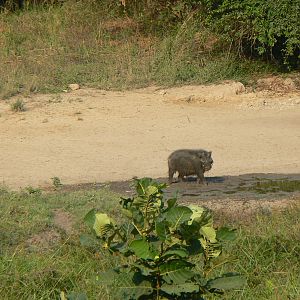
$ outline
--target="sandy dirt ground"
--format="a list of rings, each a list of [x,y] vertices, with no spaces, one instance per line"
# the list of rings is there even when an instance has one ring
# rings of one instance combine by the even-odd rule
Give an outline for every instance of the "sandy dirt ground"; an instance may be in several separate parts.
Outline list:
[[[220,85],[202,86],[189,86],[166,89],[151,87],[139,90],[119,92],[90,89],[81,89],[54,95],[34,95],[23,99],[26,104],[26,111],[16,113],[11,110],[10,105],[16,98],[0,102],[0,184],[13,188],[25,187],[29,185],[45,187],[52,184],[51,177],[58,176],[63,184],[70,184],[124,180],[137,176],[149,176],[155,178],[167,176],[167,158],[171,151],[181,148],[204,148],[213,152],[214,165],[208,176],[238,175],[250,173],[300,173],[300,92],[296,91],[282,93],[266,91],[254,92],[246,91],[241,83],[228,82]]]

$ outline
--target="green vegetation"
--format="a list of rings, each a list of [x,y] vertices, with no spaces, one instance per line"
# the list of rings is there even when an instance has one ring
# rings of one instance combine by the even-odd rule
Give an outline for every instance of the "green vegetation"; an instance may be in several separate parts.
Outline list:
[[[61,182],[60,178],[56,176],[52,178],[50,179],[52,179],[52,183],[55,188],[58,188],[62,186],[63,184]]]
[[[228,191],[224,191],[224,193],[228,194],[232,194],[237,193],[242,191],[246,191],[254,192],[258,194],[265,194],[272,193],[285,192],[290,193],[300,191],[300,181],[298,180],[281,180],[259,179],[258,177],[256,182],[251,184],[246,184],[245,182],[241,184],[236,188]]]
[[[11,104],[11,110],[17,112],[21,112],[25,111],[25,104],[23,100],[19,99],[18,99],[12,103]]]
[[[118,219],[119,212],[115,209],[118,197],[108,190],[54,194],[32,193],[25,190],[18,193],[10,192],[0,188],[0,289],[1,299],[58,299],[60,291],[75,292],[84,291],[92,299],[105,299],[107,291],[94,281],[99,268],[104,270],[114,265],[117,261],[104,254],[95,259],[95,255],[80,246],[79,236],[75,234],[67,235],[61,226],[54,222],[55,209],[61,209],[71,214],[74,219],[74,231],[81,230],[82,226],[81,222],[86,212],[95,207],[102,210],[107,210]]]
[[[234,49],[238,51],[254,55],[259,55],[267,57],[288,68],[295,68],[300,67],[300,21],[299,17],[300,9],[299,1],[281,0],[270,1],[258,0],[235,0],[231,1],[225,0],[220,1],[210,0],[204,0],[206,13],[210,16],[206,20],[216,32],[220,33],[224,39],[231,43]]]
[[[261,180],[256,182],[256,184],[250,187],[240,187],[239,190],[252,190],[257,192],[258,193],[262,194],[278,192],[282,191],[285,192],[291,192],[300,191],[300,181],[298,180]]]
[[[120,1],[104,1],[82,0],[80,1],[64,1],[61,5],[33,6],[14,13],[7,11],[0,13],[0,97],[8,98],[19,93],[54,92],[65,90],[70,83],[78,83],[84,86],[97,87],[107,89],[120,89],[145,86],[153,84],[162,85],[169,85],[189,83],[207,83],[230,79],[248,82],[259,75],[277,71],[275,65],[258,59],[242,57],[229,40],[223,36],[230,33],[219,32],[210,24],[209,19],[203,20],[198,1],[190,1],[198,4],[180,6],[178,2],[165,6],[162,1],[150,1],[148,7],[145,1],[126,1],[126,7],[122,6]],[[214,14],[206,14],[212,18]]]
[[[209,278],[208,274],[228,261],[228,257],[222,257],[222,244],[226,241],[231,241],[235,239],[235,232],[225,227],[214,230],[212,216],[208,210],[196,205],[184,206],[178,205],[176,198],[164,199],[163,189],[166,188],[166,184],[160,184],[149,178],[135,179],[136,195],[131,198],[121,198],[121,208],[128,221],[119,225],[105,213],[99,213],[92,209],[85,217],[86,222],[101,241],[99,245],[110,252],[122,256],[128,260],[127,264],[103,272],[98,275],[99,284],[108,285],[117,299],[202,299],[202,294],[213,293],[222,294],[226,290],[241,288],[245,282],[244,278],[236,274],[224,274],[215,278]],[[82,236],[83,241],[91,240],[91,236]],[[92,244],[96,243],[92,239]]]
[[[95,280],[99,272],[104,272],[121,264],[125,264],[128,260],[118,256],[113,256],[107,253],[96,244],[87,249],[80,244],[80,235],[88,232],[82,221],[87,212],[94,208],[98,211],[105,211],[118,222],[123,220],[119,207],[119,195],[110,192],[108,188],[95,191],[59,192],[49,194],[33,192],[31,188],[17,193],[0,188],[0,292],[2,299],[57,299],[62,291],[67,295],[71,293],[85,293],[89,299],[112,299],[113,295],[108,293],[107,289]],[[300,207],[292,207],[282,212],[272,212],[272,214],[256,214],[248,217],[233,215],[227,216],[223,213],[215,216],[218,222],[236,228],[238,234],[236,240],[225,245],[223,253],[228,253],[236,258],[209,275],[213,276],[235,271],[245,275],[247,279],[247,284],[241,291],[230,291],[220,297],[224,299],[297,299],[300,291],[300,279],[299,275],[300,261],[300,239],[299,235],[300,213]],[[58,208],[70,214],[74,220],[73,233],[67,234],[55,221],[55,212]],[[52,241],[48,239],[49,233],[53,235]]]

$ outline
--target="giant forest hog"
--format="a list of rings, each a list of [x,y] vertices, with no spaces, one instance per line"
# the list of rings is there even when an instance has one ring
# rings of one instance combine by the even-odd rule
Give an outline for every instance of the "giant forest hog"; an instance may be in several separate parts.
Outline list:
[[[174,174],[178,171],[178,180],[182,181],[185,176],[197,175],[199,183],[204,183],[205,179],[204,177],[204,173],[212,168],[213,160],[211,156],[212,152],[201,149],[180,149],[182,150],[177,150],[172,153],[171,154],[168,159],[169,175],[169,182],[172,183]]]

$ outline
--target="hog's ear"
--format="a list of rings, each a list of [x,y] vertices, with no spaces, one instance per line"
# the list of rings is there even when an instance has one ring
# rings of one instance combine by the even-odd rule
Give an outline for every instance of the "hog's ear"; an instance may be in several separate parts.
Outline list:
[[[210,151],[208,152],[209,156],[210,157],[211,157],[212,151]]]

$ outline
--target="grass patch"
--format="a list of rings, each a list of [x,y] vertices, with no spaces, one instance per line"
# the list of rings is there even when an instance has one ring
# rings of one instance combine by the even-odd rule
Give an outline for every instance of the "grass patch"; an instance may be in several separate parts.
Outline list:
[[[256,183],[249,187],[239,187],[238,190],[241,191],[253,191],[259,194],[263,194],[281,192],[295,192],[300,191],[300,181],[298,180],[261,180],[256,182]]]
[[[271,215],[255,215],[249,218],[242,220],[233,222],[232,220],[223,218],[223,222],[229,222],[236,226],[239,222],[239,237],[234,244],[228,246],[226,251],[237,257],[235,262],[231,264],[232,270],[246,274],[248,285],[241,293],[232,293],[223,298],[226,299],[298,299],[300,291],[300,276],[297,270],[300,266],[300,237],[299,233],[300,207],[293,207],[282,212],[276,212]]]
[[[68,84],[75,83],[82,85],[107,89],[124,89],[154,84],[167,86],[176,84],[195,83],[207,83],[230,79],[247,82],[257,76],[274,70],[273,66],[261,62],[243,59],[230,54],[229,49],[220,43],[211,43],[217,38],[200,24],[197,18],[190,18],[176,29],[168,30],[162,33],[146,33],[138,22],[128,18],[120,18],[114,10],[109,11],[107,3],[100,1],[65,1],[62,5],[43,7],[23,11],[16,14],[0,13],[0,97],[8,98],[19,93],[26,94],[34,92],[59,92],[67,88]]]
[[[107,212],[116,219],[121,218],[117,203],[119,196],[113,193],[107,188],[95,191],[59,192],[48,194],[40,193],[31,187],[21,192],[10,192],[4,189],[0,190],[0,208],[1,212],[0,221],[0,293],[3,299],[57,299],[61,291],[68,293],[75,292],[85,292],[89,299],[110,299],[105,288],[100,286],[95,279],[98,271],[103,271],[119,263],[120,258],[111,256],[97,248],[97,253],[81,246],[79,242],[80,233],[87,232],[87,228],[83,224],[83,217],[92,208]],[[237,240],[227,246],[226,252],[235,255],[237,260],[223,268],[219,273],[234,271],[247,275],[248,283],[244,290],[228,294],[222,299],[296,299],[300,291],[300,279],[299,275],[300,261],[300,238],[299,234],[300,214],[300,209],[295,207],[280,213],[273,213],[269,216],[263,215],[256,215],[250,218],[228,218],[224,215],[218,216],[218,222],[231,225],[239,230],[239,236]],[[28,246],[28,240],[36,235],[41,236],[50,229],[59,233],[62,238],[44,250]],[[54,209],[61,209],[71,214],[74,220],[74,234],[66,235],[54,222]]]
[[[83,217],[92,207],[102,210],[108,211],[117,218],[119,214],[115,207],[119,197],[104,188],[103,190],[98,191],[67,193],[45,195],[38,193],[31,193],[27,190],[20,193],[9,192],[0,189],[0,208],[1,212],[0,227],[0,293],[2,299],[57,299],[61,291],[85,291],[93,299],[106,299],[106,290],[98,285],[95,280],[97,271],[113,265],[119,261],[103,253],[96,259],[93,253],[82,247],[79,242],[79,235],[82,230]],[[75,235],[67,236],[54,224],[53,210],[59,208],[72,214],[75,220]],[[37,235],[41,236],[50,230],[55,230],[62,236],[60,241],[42,250],[28,246],[28,240]]]

